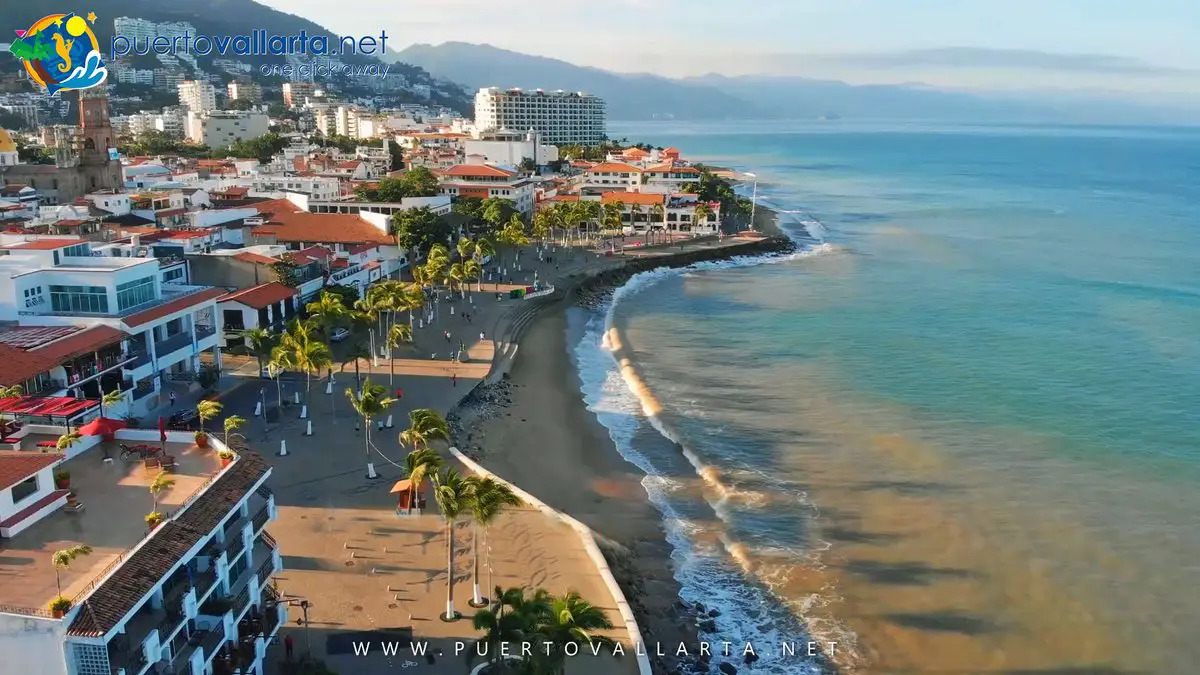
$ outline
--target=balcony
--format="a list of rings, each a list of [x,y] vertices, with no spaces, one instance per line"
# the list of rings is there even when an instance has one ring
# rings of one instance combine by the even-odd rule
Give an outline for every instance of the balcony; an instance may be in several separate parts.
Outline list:
[[[214,326],[200,324],[196,324],[194,330],[197,342],[203,340],[216,334],[216,330]]]
[[[275,570],[275,563],[273,555],[267,555],[266,558],[257,571],[257,575],[262,585],[266,586]]]
[[[132,645],[127,634],[119,634],[108,643],[108,654],[111,674],[116,675],[121,669],[125,670],[126,675],[136,675],[147,662],[144,651],[140,644]]]
[[[185,348],[191,348],[193,341],[193,337],[191,333],[187,332],[183,332],[155,342],[155,352],[158,359],[163,359],[175,352]]]
[[[140,349],[129,352],[128,356],[129,362],[125,364],[124,368],[131,371],[150,363],[150,356],[149,352],[143,349]]]
[[[262,530],[270,520],[270,513],[269,504],[264,504],[263,507],[252,517],[253,530],[256,534]]]
[[[198,573],[195,577],[194,582],[194,586],[196,590],[196,597],[198,602],[202,601],[206,594],[213,588],[217,581],[217,577],[215,569],[211,569],[203,573]]]

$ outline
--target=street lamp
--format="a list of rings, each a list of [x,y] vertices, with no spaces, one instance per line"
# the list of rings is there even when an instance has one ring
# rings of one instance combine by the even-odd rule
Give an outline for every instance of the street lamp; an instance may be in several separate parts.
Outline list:
[[[749,225],[750,229],[754,229],[757,188],[757,174],[746,172],[745,176],[753,178],[752,205]]]

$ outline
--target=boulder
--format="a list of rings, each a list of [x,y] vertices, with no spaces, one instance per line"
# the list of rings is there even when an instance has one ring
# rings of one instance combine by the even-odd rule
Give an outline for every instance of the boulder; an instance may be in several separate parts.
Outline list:
[[[726,662],[720,664],[718,670],[725,675],[736,675],[738,671],[737,670],[736,666]]]

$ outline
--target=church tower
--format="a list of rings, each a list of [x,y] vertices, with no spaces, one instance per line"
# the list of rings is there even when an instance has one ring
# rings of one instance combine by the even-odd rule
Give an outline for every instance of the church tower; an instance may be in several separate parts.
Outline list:
[[[109,157],[109,149],[115,147],[116,137],[110,121],[107,95],[103,86],[79,91],[80,130],[78,141],[79,166],[85,175],[85,189],[90,191],[100,189],[119,189],[122,185],[122,172],[120,162]]]

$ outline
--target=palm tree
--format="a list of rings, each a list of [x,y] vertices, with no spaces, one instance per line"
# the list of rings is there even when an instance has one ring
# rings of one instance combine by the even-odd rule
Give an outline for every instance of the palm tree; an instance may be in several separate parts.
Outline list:
[[[474,256],[476,246],[468,237],[461,237],[456,247],[459,255],[459,260],[462,261],[468,260]]]
[[[484,654],[488,664],[494,668],[503,661],[502,645],[529,641],[533,634],[533,629],[536,625],[534,618],[543,614],[549,607],[549,599],[544,590],[539,591],[543,594],[533,599],[524,598],[524,588],[512,588],[505,590],[498,586],[494,590],[495,602],[488,608],[480,610],[473,615],[472,622],[475,630],[484,632],[484,636],[477,641],[476,645],[482,644],[486,646]],[[472,663],[480,650],[478,646],[468,652],[468,665]]]
[[[538,660],[544,662],[541,671],[551,675],[561,675],[565,672],[566,644],[573,644],[584,647],[597,644],[610,646],[615,643],[610,637],[596,634],[596,631],[612,629],[613,625],[601,609],[584,600],[576,591],[569,591],[566,595],[552,598],[548,612],[538,627],[539,642],[548,642],[552,645],[548,655],[545,650],[537,652]]]
[[[24,396],[24,391],[21,385],[11,385],[13,386],[0,387],[0,399],[5,398],[18,398]],[[4,419],[3,413],[0,413],[0,420]]]
[[[309,303],[306,307],[310,320],[316,323],[327,342],[332,337],[332,331],[346,321],[348,311],[339,295],[323,290],[317,301]]]
[[[603,206],[603,224],[605,229],[621,229],[622,225],[622,215],[624,211],[624,203],[620,201],[605,203]]]
[[[223,404],[217,401],[211,400],[202,400],[197,403],[196,408],[199,420],[199,432],[204,434],[204,423],[218,416],[223,408]]]
[[[693,222],[693,231],[701,223],[714,213],[711,208],[707,203],[700,202],[696,207],[694,211]]]
[[[480,263],[482,265],[485,259],[491,256],[495,256],[496,252],[494,245],[488,238],[481,238],[477,240],[475,247],[475,257]]]
[[[81,434],[76,430],[70,430],[58,437],[55,448],[58,451],[64,452],[81,440]]]
[[[401,445],[415,450],[419,447],[428,447],[430,440],[449,440],[450,431],[447,423],[437,412],[430,409],[416,409],[409,413],[410,426],[399,434],[399,441]]]
[[[386,336],[385,346],[388,350],[390,371],[389,376],[389,385],[394,384],[394,369],[395,361],[391,352],[403,344],[411,343],[413,339],[413,333],[411,325],[397,324],[391,326]]]
[[[153,502],[153,507],[151,513],[157,513],[157,507],[160,493],[171,488],[175,485],[175,480],[167,473],[160,471],[150,485],[149,490],[152,496]]]
[[[481,531],[485,536],[489,526],[506,506],[518,507],[523,504],[522,500],[514,493],[509,485],[490,477],[480,477],[474,476],[467,479],[471,487],[470,508],[473,520],[473,535],[472,539],[473,557],[472,581],[473,585],[473,599],[469,604],[474,607],[481,607],[487,604],[487,600],[481,596],[479,585],[479,544]]]
[[[666,228],[666,210],[661,202],[652,205],[650,210],[653,217],[662,224],[664,231]],[[647,243],[649,246],[652,228],[652,225],[648,224],[647,231]]]
[[[635,203],[630,206],[630,223],[631,229],[636,229],[636,225],[639,220],[639,218],[643,213],[643,207],[639,204]],[[647,224],[647,230],[650,228]]]
[[[368,381],[362,387],[361,393],[357,393],[352,389],[347,389],[346,394],[358,414],[362,416],[364,421],[364,432],[367,463],[367,478],[374,479],[378,477],[371,459],[371,420],[381,414],[397,400],[389,397],[385,388],[381,385]]]
[[[248,352],[255,357],[258,363],[260,373],[264,369],[279,336],[267,328],[258,327],[253,329],[243,330],[240,334],[244,340]]]
[[[229,449],[230,435],[247,424],[246,418],[236,415],[231,415],[225,419],[223,423],[224,439],[224,445]]]
[[[470,259],[462,263],[462,272],[465,280],[468,282],[472,281],[481,282],[482,276],[482,267],[476,260]],[[481,283],[477,287],[478,292],[482,291]]]
[[[123,402],[124,398],[124,394],[119,388],[112,391],[102,394],[100,401],[100,416],[105,418],[105,409],[113,407]]]
[[[312,372],[319,373],[331,364],[331,352],[329,346],[316,338],[312,327],[308,324],[294,319],[282,336],[279,344],[273,354],[273,360],[288,369],[306,372],[306,385],[305,400],[306,406],[310,401]]]
[[[413,497],[410,501],[407,513],[411,514],[413,506],[420,494],[420,490],[426,477],[432,475],[444,465],[442,458],[434,451],[428,448],[420,448],[412,451],[406,456],[405,463],[406,474],[411,483]]]
[[[471,485],[452,468],[445,468],[433,477],[435,499],[446,523],[447,543],[447,598],[446,611],[442,618],[446,621],[453,621],[461,617],[454,609],[453,597],[454,581],[454,562],[455,544],[454,531],[457,519],[469,508],[471,496]]]
[[[75,559],[92,553],[92,547],[83,544],[56,551],[52,556],[52,563],[54,568],[58,592],[58,596],[62,597],[62,588],[61,584],[60,571],[68,568]]]

